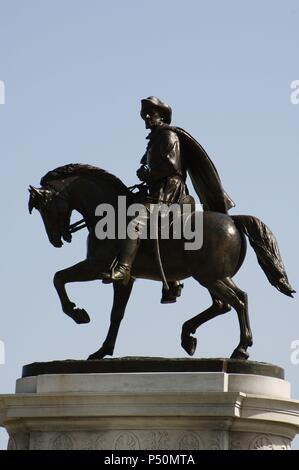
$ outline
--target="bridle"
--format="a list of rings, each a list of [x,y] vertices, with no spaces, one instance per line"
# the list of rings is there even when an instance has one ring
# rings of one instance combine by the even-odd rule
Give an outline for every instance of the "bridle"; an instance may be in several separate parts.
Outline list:
[[[76,222],[69,225],[69,232],[72,234],[82,229],[87,227],[87,225],[84,218]]]

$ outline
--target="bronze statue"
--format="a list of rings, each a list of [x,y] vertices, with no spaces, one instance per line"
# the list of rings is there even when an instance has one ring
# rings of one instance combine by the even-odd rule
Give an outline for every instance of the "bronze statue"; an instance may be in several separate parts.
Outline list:
[[[290,296],[295,292],[289,283],[274,235],[262,221],[252,216],[229,216],[226,211],[234,205],[223,189],[217,171],[203,148],[183,129],[171,126],[171,108],[156,98],[150,97],[142,101],[141,115],[151,132],[148,147],[137,175],[145,183],[146,191],[141,191],[137,198],[143,201],[147,210],[146,216],[134,218],[135,225],[141,234],[147,222],[150,204],[163,201],[168,204],[187,202],[194,206],[185,183],[188,170],[194,187],[203,205],[203,245],[199,250],[189,251],[184,249],[184,239],[158,240],[160,265],[155,256],[155,240],[138,238],[132,241],[128,236],[124,241],[118,238],[99,240],[95,233],[99,218],[96,214],[96,208],[101,204],[107,204],[115,209],[115,218],[117,218],[119,196],[124,196],[128,207],[137,197],[117,178],[101,169],[82,164],[69,164],[49,172],[41,179],[41,188],[30,187],[29,210],[38,209],[42,217],[49,240],[56,247],[62,247],[63,240],[70,242],[74,232],[83,226],[89,228],[87,259],[54,275],[54,283],[64,312],[77,323],[86,323],[90,321],[87,312],[70,301],[65,289],[67,283],[100,279],[113,283],[114,295],[110,327],[103,345],[88,359],[100,359],[113,353],[120,324],[136,278],[144,278],[159,281],[165,277],[162,301],[173,302],[180,293],[181,285],[178,280],[192,277],[209,290],[212,300],[212,306],[183,324],[181,338],[181,345],[189,355],[193,355],[196,348],[196,338],[192,335],[201,324],[234,308],[238,315],[240,330],[240,340],[231,357],[246,360],[249,356],[247,350],[252,344],[252,335],[248,317],[247,294],[236,286],[232,279],[243,263],[246,252],[245,234],[256,253],[258,261],[270,283],[283,293]],[[73,209],[82,214],[84,224],[70,222]],[[126,223],[133,219],[128,217]]]

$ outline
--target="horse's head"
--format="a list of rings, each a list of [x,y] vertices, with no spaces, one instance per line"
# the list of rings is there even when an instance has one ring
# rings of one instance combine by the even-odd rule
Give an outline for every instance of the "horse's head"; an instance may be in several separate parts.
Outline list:
[[[63,244],[62,237],[66,242],[71,242],[71,235],[69,230],[71,213],[72,211],[66,198],[65,198],[53,188],[49,187],[45,188],[37,188],[30,186],[29,191],[30,195],[29,202],[29,212],[31,213],[34,208],[40,212],[50,243],[55,247],[60,248]]]

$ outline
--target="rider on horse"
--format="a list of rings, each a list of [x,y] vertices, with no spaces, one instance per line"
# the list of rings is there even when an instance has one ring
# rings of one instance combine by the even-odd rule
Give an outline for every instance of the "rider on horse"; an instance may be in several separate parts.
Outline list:
[[[146,128],[152,130],[147,138],[149,140],[145,155],[141,158],[141,166],[137,172],[137,177],[147,185],[148,195],[145,205],[148,209],[151,204],[163,203],[169,205],[176,203],[182,203],[188,194],[186,183],[187,170],[191,178],[194,188],[200,199],[204,210],[226,213],[234,204],[224,191],[216,169],[201,145],[189,134],[181,128],[170,126],[172,114],[172,110],[170,106],[155,97],[150,97],[141,101],[141,116],[145,123]],[[110,272],[103,275],[104,282],[127,282],[130,276],[132,265],[136,256],[140,242],[138,237],[132,238],[128,236],[119,255],[117,264]],[[181,294],[182,284],[178,281],[169,282],[169,290],[163,289],[161,303],[175,302],[177,297]],[[140,235],[146,224],[150,213],[147,209],[147,216],[139,216],[133,219]]]

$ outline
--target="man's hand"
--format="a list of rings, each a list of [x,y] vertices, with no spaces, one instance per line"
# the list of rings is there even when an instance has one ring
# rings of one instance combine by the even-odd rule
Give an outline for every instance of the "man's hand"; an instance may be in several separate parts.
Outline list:
[[[142,165],[137,171],[136,173],[138,178],[142,181],[144,181],[147,183],[149,183],[151,179],[150,171],[147,165]]]

